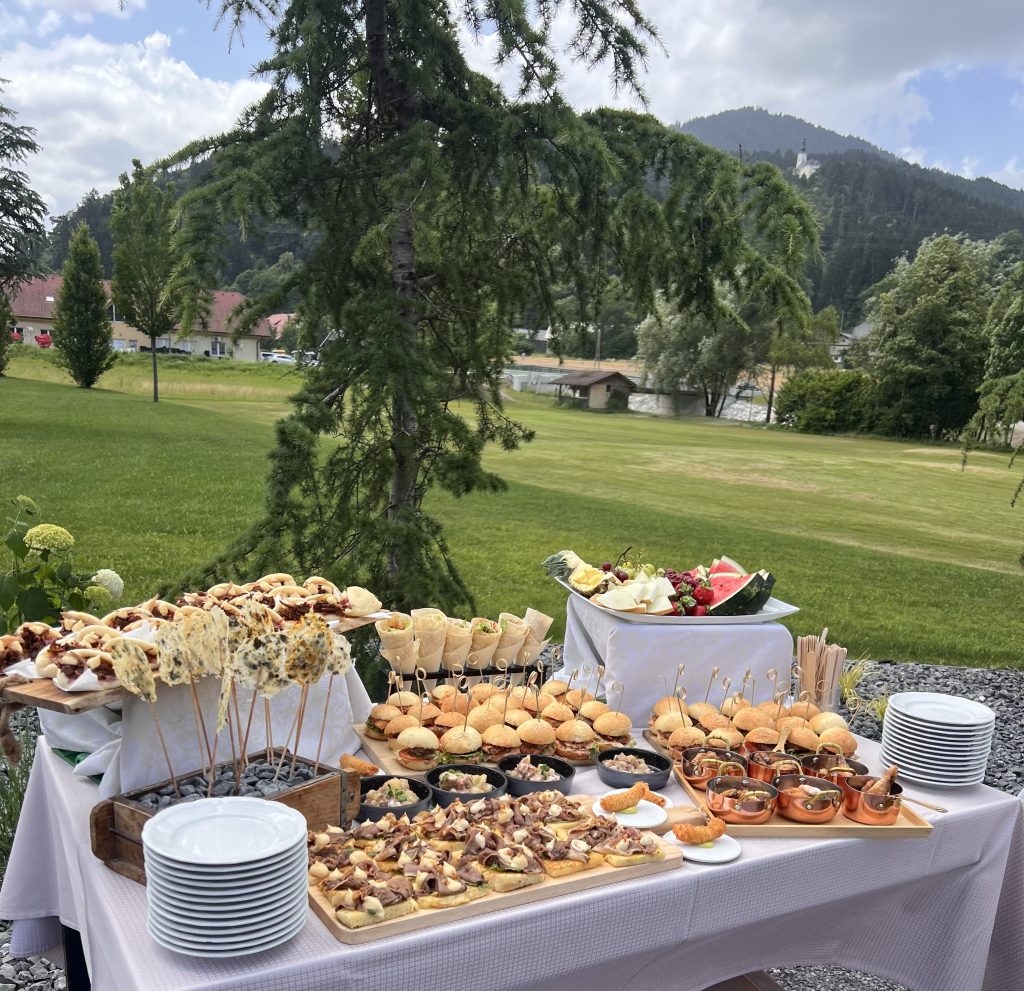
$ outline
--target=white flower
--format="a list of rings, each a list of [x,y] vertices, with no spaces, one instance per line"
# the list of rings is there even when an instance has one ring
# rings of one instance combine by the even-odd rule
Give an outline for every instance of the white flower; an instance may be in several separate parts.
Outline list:
[[[91,582],[106,589],[113,601],[119,600],[123,593],[124,583],[121,577],[114,571],[110,569],[100,569],[91,577]]]

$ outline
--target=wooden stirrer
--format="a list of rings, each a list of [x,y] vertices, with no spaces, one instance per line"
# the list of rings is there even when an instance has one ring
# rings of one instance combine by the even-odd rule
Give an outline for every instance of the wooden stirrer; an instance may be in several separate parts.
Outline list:
[[[705,696],[704,703],[707,704],[710,693],[715,681],[716,680],[720,670],[718,666],[714,666],[712,670]]]

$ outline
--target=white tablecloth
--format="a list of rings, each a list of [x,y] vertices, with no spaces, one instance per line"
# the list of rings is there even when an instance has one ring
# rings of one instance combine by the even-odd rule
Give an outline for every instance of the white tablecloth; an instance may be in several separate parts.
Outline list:
[[[58,936],[56,918],[81,931],[95,991],[359,991],[376,986],[393,991],[450,991],[454,981],[470,981],[476,991],[585,987],[593,991],[698,991],[735,975],[777,965],[837,965],[863,970],[901,983],[916,991],[1020,991],[1024,982],[1024,808],[1019,800],[982,786],[956,791],[907,790],[951,808],[950,815],[928,814],[936,829],[929,839],[836,841],[744,839],[741,859],[717,868],[686,864],[675,871],[479,917],[451,926],[355,947],[337,943],[311,913],[305,929],[288,945],[255,957],[228,961],[195,960],[163,950],[146,935],[144,888],[107,870],[89,851],[88,812],[97,798],[96,786],[74,777],[67,765],[42,745],[38,752],[9,867],[0,896],[0,917],[16,920],[11,951],[23,955],[45,952]],[[578,792],[604,791],[592,770],[577,775]],[[877,768],[877,746],[865,742],[861,754]],[[682,792],[672,784],[665,793],[684,803]]]
[[[745,670],[749,667],[756,682],[754,689],[759,702],[771,697],[767,671],[776,669],[780,689],[787,685],[794,652],[792,633],[779,623],[722,625],[666,625],[636,623],[590,604],[577,595],[569,595],[566,608],[567,615],[563,657],[565,670],[582,669],[585,664],[605,666],[604,687],[618,680],[626,687],[621,709],[631,717],[634,725],[646,726],[654,702],[672,688],[679,663],[686,663],[684,682],[691,702],[704,699],[713,667],[721,669],[711,699],[716,705],[724,701],[720,678],[729,677],[732,691],[739,690]],[[618,700],[609,695],[610,705]]]

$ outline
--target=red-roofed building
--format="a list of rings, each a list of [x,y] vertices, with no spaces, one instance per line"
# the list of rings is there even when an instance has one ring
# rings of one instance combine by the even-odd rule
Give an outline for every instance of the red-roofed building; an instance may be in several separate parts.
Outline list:
[[[262,351],[270,349],[275,334],[269,322],[264,320],[233,344],[230,337],[232,311],[247,298],[241,293],[229,291],[215,291],[213,297],[208,330],[198,329],[188,337],[158,338],[156,346],[209,357],[231,357],[241,360],[258,361]],[[56,297],[62,284],[62,276],[51,276],[24,283],[11,301],[17,331],[25,344],[36,344],[38,336],[52,333]],[[112,301],[109,310],[113,331],[113,345],[116,350],[134,352],[149,349],[150,339],[119,318]],[[109,298],[110,283],[103,281]]]

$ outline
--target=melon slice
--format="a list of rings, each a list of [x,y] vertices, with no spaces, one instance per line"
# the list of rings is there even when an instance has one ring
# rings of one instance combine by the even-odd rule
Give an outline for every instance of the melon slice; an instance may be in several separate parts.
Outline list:
[[[709,575],[722,574],[728,574],[736,576],[743,576],[747,573],[738,563],[726,556],[721,558],[716,558],[708,569]]]
[[[776,578],[766,571],[737,576],[718,573],[711,575],[711,582],[715,597],[708,608],[708,614],[715,616],[728,616],[751,615],[761,610],[770,596]]]

